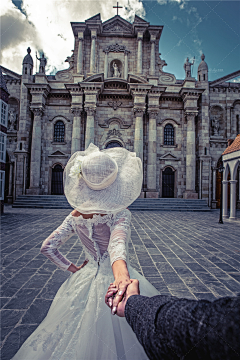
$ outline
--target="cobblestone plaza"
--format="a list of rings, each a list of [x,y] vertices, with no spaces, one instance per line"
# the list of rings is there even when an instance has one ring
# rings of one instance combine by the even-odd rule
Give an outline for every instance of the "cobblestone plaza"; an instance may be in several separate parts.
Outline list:
[[[240,221],[225,220],[223,225],[218,223],[219,211],[203,212],[143,212],[137,211],[132,213],[132,234],[129,248],[131,265],[144,276],[163,294],[171,294],[175,296],[193,299],[202,299],[213,300],[219,297],[240,293],[240,252],[239,243]],[[2,238],[1,245],[2,255],[1,286],[2,354],[1,360],[10,360],[20,346],[42,321],[46,315],[53,299],[61,284],[71,275],[68,271],[64,272],[39,252],[41,244],[50,233],[57,228],[68,214],[70,210],[14,209],[7,206],[1,220]],[[81,244],[75,234],[61,247],[61,251],[71,261],[79,266],[85,259]]]

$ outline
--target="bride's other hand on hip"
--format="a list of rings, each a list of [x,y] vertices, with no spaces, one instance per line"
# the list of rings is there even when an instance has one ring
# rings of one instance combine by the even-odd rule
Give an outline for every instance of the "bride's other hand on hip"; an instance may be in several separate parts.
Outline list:
[[[77,272],[78,271],[84,267],[88,262],[90,260],[86,259],[83,263],[82,265],[78,266],[76,266],[76,265],[72,263],[67,270],[73,273]]]

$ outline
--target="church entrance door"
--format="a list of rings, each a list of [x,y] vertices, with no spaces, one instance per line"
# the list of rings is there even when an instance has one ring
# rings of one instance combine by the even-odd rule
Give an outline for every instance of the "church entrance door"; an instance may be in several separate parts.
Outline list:
[[[174,198],[174,172],[171,167],[167,167],[162,173],[162,197],[165,198]]]
[[[52,170],[52,177],[51,194],[54,195],[62,195],[64,194],[63,189],[63,169],[61,165],[57,164]]]

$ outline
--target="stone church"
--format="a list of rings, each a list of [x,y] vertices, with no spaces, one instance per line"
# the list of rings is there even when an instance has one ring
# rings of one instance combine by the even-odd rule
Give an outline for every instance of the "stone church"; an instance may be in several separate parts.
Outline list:
[[[57,72],[54,76],[45,74],[46,60],[42,54],[38,73],[33,74],[33,61],[30,47],[22,62],[22,75],[2,67],[9,94],[9,116],[6,147],[7,151],[5,189],[5,201],[12,202],[19,195],[63,195],[63,170],[70,156],[76,151],[85,149],[92,142],[102,149],[119,146],[135,152],[143,160],[144,178],[141,197],[149,198],[168,197],[190,199],[206,199],[209,206],[215,208],[219,202],[220,187],[218,168],[222,154],[228,143],[228,139],[234,139],[240,132],[240,83],[226,82],[240,74],[240,70],[213,81],[208,81],[208,67],[203,54],[198,69],[197,79],[192,77],[189,59],[183,65],[183,79],[176,79],[175,75],[165,71],[167,63],[160,57],[159,47],[163,26],[152,25],[136,15],[133,24],[117,15],[103,23],[99,14],[83,22],[75,22],[71,23],[75,43],[72,55],[66,58],[70,68]],[[237,172],[238,190],[239,188],[239,170]]]

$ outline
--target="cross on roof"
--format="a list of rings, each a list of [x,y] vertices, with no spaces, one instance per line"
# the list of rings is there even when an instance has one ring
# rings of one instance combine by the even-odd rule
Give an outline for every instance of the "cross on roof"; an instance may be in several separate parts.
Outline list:
[[[117,8],[117,16],[118,14],[118,9],[122,8],[122,6],[118,6],[118,2],[117,1],[117,6],[113,6],[113,8]]]

